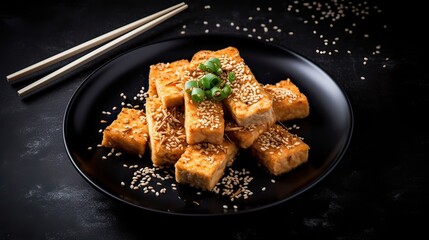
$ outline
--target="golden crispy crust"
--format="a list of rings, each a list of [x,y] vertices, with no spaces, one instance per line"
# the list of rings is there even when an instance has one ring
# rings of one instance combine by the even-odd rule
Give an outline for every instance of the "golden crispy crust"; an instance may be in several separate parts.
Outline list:
[[[273,106],[277,121],[284,121],[296,119],[301,119],[307,117],[309,114],[309,103],[307,98],[299,89],[290,79],[278,81],[275,85],[267,84],[263,88],[273,97]]]
[[[184,152],[187,145],[185,136],[184,123],[184,115],[180,107],[165,108],[162,104],[159,98],[146,98],[146,110],[149,132],[150,139],[151,159],[154,165],[157,166],[172,165],[178,160],[183,152]]]
[[[225,130],[225,134],[241,148],[246,149],[250,147],[262,133],[268,130],[270,126],[268,124],[256,125],[252,125],[245,127],[239,126],[235,123],[229,120],[226,124]]]
[[[188,146],[185,151],[175,165],[175,178],[178,183],[186,184],[199,189],[211,191],[222,177],[226,167],[232,165],[238,152],[238,147],[233,143],[226,139],[225,139],[222,144],[218,144],[202,143]]]
[[[194,103],[188,94],[185,94],[185,118],[186,140],[188,144],[195,144],[203,142],[207,142],[215,144],[220,144],[223,142],[224,134],[224,126],[225,128],[223,109],[222,103],[208,100],[206,100],[200,103]]]
[[[121,149],[133,154],[144,155],[148,139],[148,129],[145,112],[143,110],[139,110],[128,108],[122,108],[116,119],[108,126],[104,129],[103,133],[103,137],[101,145],[105,147],[109,147]]]
[[[183,93],[184,79],[182,78],[184,69],[189,64],[189,60],[184,59],[179,60],[167,63],[160,63],[154,64],[150,66],[149,81],[149,96],[153,96],[157,95],[160,99],[165,107],[170,107],[179,106],[183,105]]]
[[[276,123],[268,131],[263,133],[255,142],[251,147],[251,152],[266,169],[268,169],[271,174],[276,175],[280,175],[288,172],[302,164],[308,160],[309,146],[305,143],[297,136],[289,132],[284,128]]]

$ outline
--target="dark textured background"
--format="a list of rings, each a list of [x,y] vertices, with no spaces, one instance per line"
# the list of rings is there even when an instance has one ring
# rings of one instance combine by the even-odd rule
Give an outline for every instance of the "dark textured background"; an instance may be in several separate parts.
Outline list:
[[[348,7],[337,21],[320,20],[321,12],[305,7],[304,1],[226,1],[188,2],[189,8],[170,20],[129,42],[26,99],[21,99],[15,91],[58,66],[49,69],[12,85],[6,81],[6,75],[130,22],[179,2],[175,1],[114,1],[88,0],[82,1],[30,1],[0,2],[0,75],[4,78],[0,85],[0,239],[143,239],[158,226],[163,230],[155,234],[167,237],[188,238],[206,236],[225,239],[264,239],[278,237],[286,239],[386,239],[392,237],[414,237],[426,232],[429,196],[429,150],[428,124],[429,83],[424,8],[414,1],[397,3],[374,1],[316,1],[336,13],[340,4]],[[254,27],[253,38],[272,39],[272,43],[289,48],[309,58],[332,76],[348,95],[354,111],[355,127],[350,145],[342,160],[331,173],[314,187],[286,203],[261,211],[236,216],[205,218],[181,217],[153,213],[125,206],[108,198],[90,186],[70,163],[63,144],[62,133],[63,115],[70,97],[87,76],[100,65],[117,55],[142,44],[183,35],[220,34],[247,36]],[[330,51],[332,55],[316,53],[316,49]],[[270,29],[265,33],[260,23],[265,23]],[[281,32],[274,31],[273,26],[281,27]]]

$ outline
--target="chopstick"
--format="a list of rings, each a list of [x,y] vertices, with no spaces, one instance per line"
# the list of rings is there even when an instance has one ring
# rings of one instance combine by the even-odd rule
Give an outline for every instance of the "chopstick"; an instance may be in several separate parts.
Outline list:
[[[72,71],[94,59],[122,44],[132,39],[142,33],[156,26],[186,9],[189,6],[183,2],[176,5],[136,21],[117,29],[93,39],[79,45],[28,67],[7,76],[7,80],[10,82],[27,75],[72,56],[117,37],[117,38],[81,57],[38,80],[17,91],[19,96],[24,97]]]
[[[11,82],[40,70],[56,63],[80,53],[91,48],[104,43],[117,37],[133,29],[154,19],[159,17],[168,12],[185,5],[183,2],[178,4],[156,13],[131,23],[107,33],[90,40],[74,47],[65,51],[55,55],[37,63],[23,69],[11,74],[6,77],[9,82]]]

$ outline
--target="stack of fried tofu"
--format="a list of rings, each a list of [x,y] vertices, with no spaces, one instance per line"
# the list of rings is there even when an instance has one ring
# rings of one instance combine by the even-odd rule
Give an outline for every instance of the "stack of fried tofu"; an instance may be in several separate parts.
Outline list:
[[[157,63],[150,66],[148,96],[146,100],[145,111],[124,109],[128,115],[136,114],[134,118],[141,119],[140,123],[126,126],[131,129],[129,133],[140,133],[138,136],[124,134],[125,130],[113,131],[125,127],[120,125],[130,121],[130,119],[121,119],[124,115],[120,113],[115,121],[103,133],[103,146],[120,148],[130,152],[144,154],[144,148],[149,144],[153,166],[174,166],[176,182],[204,190],[212,190],[222,177],[227,166],[232,165],[240,149],[249,149],[262,165],[273,175],[280,175],[289,171],[307,161],[309,146],[298,137],[276,122],[280,122],[307,117],[309,113],[309,104],[307,98],[288,78],[273,85],[263,85],[259,83],[241,56],[237,48],[228,47],[216,51],[204,50],[195,53],[190,61],[183,59],[166,63]],[[236,79],[230,83],[232,93],[221,102],[207,99],[196,104],[184,90],[185,81],[197,80],[205,74],[198,66],[212,57],[218,58],[225,73],[233,71]],[[140,135],[145,136],[138,139]]]

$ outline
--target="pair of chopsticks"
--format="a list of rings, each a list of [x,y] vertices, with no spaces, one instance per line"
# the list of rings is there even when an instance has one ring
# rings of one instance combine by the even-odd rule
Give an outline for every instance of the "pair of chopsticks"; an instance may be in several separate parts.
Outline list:
[[[173,6],[131,23],[83,43],[65,51],[16,72],[11,74],[6,77],[9,83],[29,75],[35,72],[52,65],[103,43],[108,42],[104,45],[77,59],[53,72],[21,89],[18,90],[18,95],[24,97],[61,77],[70,72],[87,63],[118,46],[132,39],[142,33],[156,26],[186,9],[189,6],[183,2]]]

